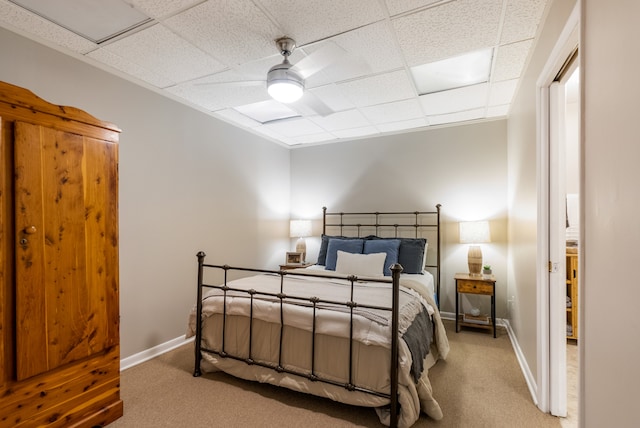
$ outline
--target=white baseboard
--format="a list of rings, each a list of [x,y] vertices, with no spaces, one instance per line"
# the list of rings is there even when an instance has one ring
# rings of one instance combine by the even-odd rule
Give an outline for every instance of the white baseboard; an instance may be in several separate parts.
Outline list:
[[[515,335],[508,320],[502,320],[503,324],[506,329],[513,347],[517,359],[519,363],[524,376],[531,395],[533,401],[536,406],[538,406],[537,393],[537,384],[533,375],[530,370],[526,360]]]
[[[497,318],[496,321],[496,325],[505,327],[517,359],[522,371],[533,401],[536,406],[538,405],[537,396],[537,385],[535,379],[530,370],[526,360],[515,335],[508,320]],[[441,312],[441,318],[455,321],[455,313]]]
[[[185,339],[185,335],[180,337],[173,339],[149,349],[145,350],[133,355],[120,360],[120,371],[123,371],[134,366],[156,357],[170,351],[187,343],[191,342],[195,339],[192,337]]]

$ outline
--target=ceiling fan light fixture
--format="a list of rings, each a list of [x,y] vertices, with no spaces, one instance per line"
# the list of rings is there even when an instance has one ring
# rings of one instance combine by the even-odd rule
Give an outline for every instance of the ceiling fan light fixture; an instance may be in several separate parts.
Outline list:
[[[302,77],[293,70],[290,70],[292,66],[286,58],[283,62],[272,67],[267,74],[267,89],[270,96],[277,101],[285,103],[291,103],[297,101],[302,97],[304,90],[304,81]]]

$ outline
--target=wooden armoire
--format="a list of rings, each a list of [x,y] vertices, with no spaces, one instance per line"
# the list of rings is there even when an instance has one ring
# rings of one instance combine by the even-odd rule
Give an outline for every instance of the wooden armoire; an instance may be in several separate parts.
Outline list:
[[[24,89],[0,81],[0,427],[90,427],[106,425],[122,415],[123,404],[120,398],[119,374],[118,161],[118,128],[112,124],[101,121],[78,109],[50,104]]]

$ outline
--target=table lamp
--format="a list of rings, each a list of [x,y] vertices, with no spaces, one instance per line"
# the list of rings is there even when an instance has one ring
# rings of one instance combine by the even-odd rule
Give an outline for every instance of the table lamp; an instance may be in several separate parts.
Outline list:
[[[301,253],[301,259],[303,263],[306,261],[306,246],[305,237],[311,236],[312,229],[312,225],[310,220],[290,220],[290,237],[295,237],[299,238],[296,243],[296,247],[295,251]]]
[[[459,222],[460,239],[460,243],[471,244],[490,243],[490,230],[488,221],[472,221],[468,222]],[[481,272],[483,261],[481,249],[480,245],[470,245],[468,252],[468,260],[469,274],[472,276],[481,276]]]

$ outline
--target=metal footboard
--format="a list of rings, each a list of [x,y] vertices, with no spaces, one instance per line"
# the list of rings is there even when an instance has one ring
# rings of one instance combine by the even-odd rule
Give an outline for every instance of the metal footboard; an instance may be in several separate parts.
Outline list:
[[[276,271],[205,264],[205,253],[200,251],[197,255],[198,263],[198,277],[196,311],[195,358],[194,376],[201,376],[200,366],[203,352],[215,354],[223,358],[228,358],[286,373],[302,377],[310,380],[342,387],[350,391],[358,391],[390,399],[390,427],[397,427],[399,413],[398,396],[398,370],[399,286],[399,280],[402,267],[398,264],[391,266],[392,278],[366,279],[370,282],[389,283],[392,287],[392,303],[391,307],[360,304],[354,301],[354,284],[359,279],[355,276],[346,277],[351,285],[350,300],[346,302],[321,299],[317,297],[302,297],[284,293],[284,279],[287,275],[325,278],[344,279],[345,277],[296,273],[287,271]],[[391,356],[390,373],[391,385],[389,394],[356,385],[353,378],[353,347],[354,311],[355,307],[391,311],[391,329],[394,333],[391,338]],[[323,377],[315,372],[316,348],[316,311],[319,304],[339,305],[348,308],[350,326],[348,382],[344,383]],[[282,363],[282,355],[284,320],[284,304],[307,305],[313,309],[312,339],[310,348],[311,358],[311,370],[307,372],[284,367]],[[254,298],[265,298],[276,299],[280,305],[280,326],[278,364],[254,360],[252,352],[253,322],[253,306]],[[249,354],[247,358],[231,354],[226,351],[225,344],[227,309],[227,292],[246,293],[250,299],[249,342]],[[222,291],[223,301],[221,350],[206,349],[202,345],[202,306],[203,288],[214,288]],[[246,290],[229,287],[227,281],[229,271],[239,271],[280,275],[280,293],[262,292],[258,290]],[[205,269],[219,269],[224,271],[224,285],[215,285],[205,284],[203,280]]]

